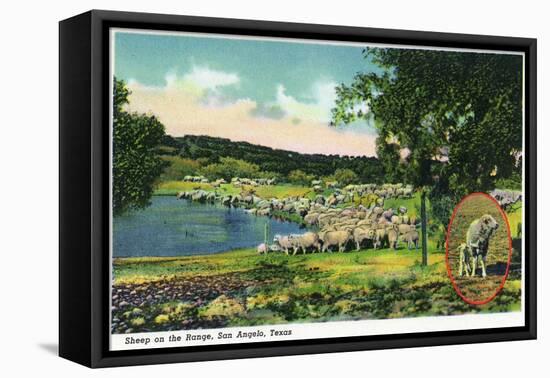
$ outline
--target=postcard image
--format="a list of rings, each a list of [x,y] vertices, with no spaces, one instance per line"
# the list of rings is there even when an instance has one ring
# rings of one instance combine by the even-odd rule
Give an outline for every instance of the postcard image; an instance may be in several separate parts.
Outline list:
[[[110,122],[111,178],[110,255],[111,259],[110,350],[120,350],[311,339],[521,326],[525,325],[524,272],[524,54],[512,52],[391,45],[114,28],[110,32],[110,82],[112,96]]]

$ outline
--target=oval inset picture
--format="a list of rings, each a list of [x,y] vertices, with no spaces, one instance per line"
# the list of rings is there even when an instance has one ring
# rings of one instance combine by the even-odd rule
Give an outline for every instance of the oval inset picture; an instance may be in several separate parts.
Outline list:
[[[494,299],[502,289],[508,275],[512,253],[512,242],[508,220],[506,215],[495,199],[484,193],[472,193],[461,200],[454,210],[449,224],[446,239],[446,261],[448,274],[455,290],[460,297],[469,304],[478,305],[487,303]]]

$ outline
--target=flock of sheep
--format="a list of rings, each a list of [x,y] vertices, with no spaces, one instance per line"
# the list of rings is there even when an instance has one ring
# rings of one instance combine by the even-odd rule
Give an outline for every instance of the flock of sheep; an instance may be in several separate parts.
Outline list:
[[[522,199],[521,192],[517,191],[512,191],[497,189],[495,189],[489,193],[492,197],[496,199],[502,209],[507,210]]]
[[[275,185],[277,182],[275,178],[267,179],[269,178],[256,178],[252,179],[248,178],[242,178],[236,177],[232,178],[231,182],[234,186],[239,187],[245,185],[249,185],[255,187],[261,185]],[[211,182],[209,179],[202,175],[194,176],[186,175],[183,180],[185,182],[190,182],[208,184],[212,184],[214,187],[218,187],[222,184],[226,184],[227,182],[225,179],[221,178]]]
[[[416,229],[416,218],[408,215],[405,207],[383,210],[384,200],[390,198],[411,198],[413,194],[412,186],[400,184],[372,184],[348,185],[342,188],[337,187],[337,183],[332,183],[330,194],[322,195],[315,187],[324,184],[316,180],[311,183],[313,191],[318,193],[311,197],[293,196],[281,199],[274,198],[266,199],[255,195],[253,190],[249,191],[243,190],[238,194],[232,195],[199,189],[177,193],[179,198],[200,202],[219,203],[228,206],[245,208],[249,214],[263,216],[270,216],[277,212],[299,215],[306,226],[319,231],[309,231],[303,234],[287,235],[277,235],[271,245],[263,243],[258,247],[259,254],[278,251],[295,254],[299,252],[331,252],[336,249],[341,252],[353,248],[358,250],[365,247],[380,248],[397,248],[400,241],[410,248],[418,248],[419,235]],[[260,179],[233,178],[231,181],[234,186],[250,185],[273,185],[272,180]],[[202,176],[190,176],[188,180],[204,183]]]
[[[405,243],[409,249],[418,248],[419,234],[416,228],[416,219],[407,215],[406,207],[400,207],[397,212],[392,209],[384,210],[382,206],[375,206],[368,209],[359,204],[359,207],[333,208],[326,209],[321,206],[314,206],[303,219],[308,223],[316,225],[320,230],[316,232],[310,231],[303,234],[287,235],[276,235],[271,246],[263,243],[258,246],[258,253],[281,251],[289,255],[290,251],[294,255],[300,252],[328,252],[337,251],[342,252],[354,248],[358,250],[369,246],[376,249],[385,247],[396,249],[400,241]]]

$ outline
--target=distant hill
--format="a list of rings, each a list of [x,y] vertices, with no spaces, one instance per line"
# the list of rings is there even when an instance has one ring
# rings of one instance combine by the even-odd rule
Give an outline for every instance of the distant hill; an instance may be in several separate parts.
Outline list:
[[[210,162],[217,162],[220,157],[230,157],[247,161],[258,165],[264,171],[276,172],[286,176],[290,171],[298,169],[316,176],[326,176],[334,173],[335,169],[352,169],[363,182],[375,182],[383,180],[383,170],[378,159],[374,157],[354,157],[333,155],[311,154],[304,154],[257,145],[246,142],[234,142],[228,139],[204,136],[187,135],[183,137],[176,137],[166,136],[163,144],[169,147],[173,154],[192,159],[206,159]]]

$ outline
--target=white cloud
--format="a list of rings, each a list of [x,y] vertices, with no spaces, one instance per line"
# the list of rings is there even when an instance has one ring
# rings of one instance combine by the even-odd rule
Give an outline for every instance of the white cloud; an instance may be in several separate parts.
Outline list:
[[[170,103],[173,98],[183,94],[195,100],[200,100],[203,105],[211,107],[220,107],[234,102],[224,98],[220,90],[222,87],[240,84],[240,79],[237,74],[211,69],[206,66],[193,65],[190,71],[182,76],[179,76],[173,71],[168,72],[165,76],[165,81],[164,85],[158,86],[144,85],[133,79],[128,79],[128,86],[134,90],[139,90],[143,92],[156,93]]]
[[[335,87],[336,89],[337,83],[331,81],[329,82],[318,82],[313,85],[313,90],[314,98],[316,99],[316,103],[321,107],[325,109],[331,109],[334,107],[337,97]]]
[[[240,80],[239,76],[235,73],[229,73],[222,71],[211,69],[205,66],[198,66],[196,65],[192,67],[191,71],[183,76],[183,80],[186,82],[192,83],[200,88],[208,90],[217,91],[220,87],[239,84]]]
[[[335,91],[336,83],[332,82],[315,82],[307,96],[313,100],[309,102],[302,102],[290,95],[286,94],[286,89],[281,83],[277,87],[276,100],[275,105],[279,106],[287,115],[302,120],[306,120],[329,123],[331,115],[331,110],[334,106],[336,98],[336,93]]]

